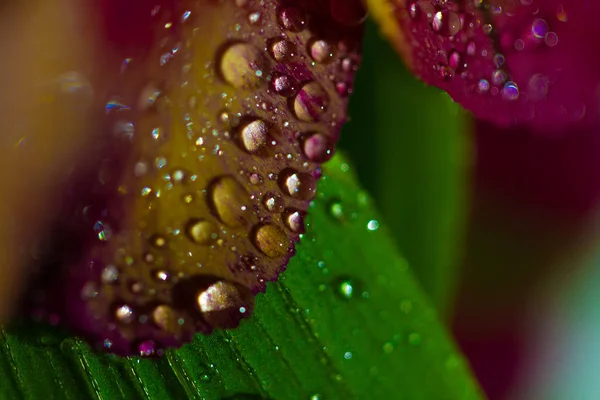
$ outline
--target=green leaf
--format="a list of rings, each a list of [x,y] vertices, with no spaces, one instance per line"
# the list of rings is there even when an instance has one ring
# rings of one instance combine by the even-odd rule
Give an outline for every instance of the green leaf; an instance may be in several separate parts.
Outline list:
[[[22,326],[3,331],[0,341],[0,399],[121,399],[305,399],[480,399],[481,395],[466,365],[410,272],[406,262],[397,253],[368,196],[359,189],[347,163],[339,155],[326,165],[319,196],[311,210],[308,229],[288,269],[277,284],[270,284],[265,295],[259,295],[254,316],[235,330],[218,332],[210,336],[197,336],[194,342],[159,359],[120,358],[94,352],[79,340],[44,326]]]
[[[465,228],[470,154],[468,129],[465,115],[447,94],[436,88],[426,86],[407,71],[399,56],[381,36],[379,28],[371,21],[367,26],[362,63],[356,78],[355,89],[349,105],[350,123],[345,126],[341,146],[347,149],[364,187],[374,196],[376,203],[400,250],[409,262],[415,274],[442,315],[450,314],[455,287]]]

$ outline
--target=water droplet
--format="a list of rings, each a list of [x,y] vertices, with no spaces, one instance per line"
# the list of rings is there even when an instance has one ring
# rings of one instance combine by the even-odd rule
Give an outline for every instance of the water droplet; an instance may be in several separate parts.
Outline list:
[[[101,279],[103,283],[113,283],[117,281],[119,274],[119,272],[117,268],[113,265],[107,265],[103,270],[101,275]]]
[[[241,143],[244,149],[250,153],[254,153],[260,150],[267,142],[269,129],[267,125],[264,121],[258,119],[248,123],[242,127],[240,134]]]
[[[295,233],[304,233],[305,231],[304,219],[305,215],[302,211],[293,209],[288,209],[282,214],[282,219],[286,227],[291,231]]]
[[[263,203],[268,211],[272,213],[279,213],[283,211],[284,207],[284,203],[283,199],[279,194],[271,193],[267,193],[263,199]]]
[[[316,188],[316,183],[314,178],[310,174],[298,172],[292,169],[286,169],[279,174],[279,184],[284,193],[292,197],[305,200],[309,200],[314,197]]]
[[[151,340],[146,340],[148,341],[144,341],[138,345],[138,352],[140,356],[144,357],[148,357],[154,355],[156,350],[156,346],[155,342]]]
[[[542,39],[545,37],[549,30],[549,28],[548,23],[543,19],[539,18],[535,20],[534,20],[531,27],[531,31],[534,36],[538,39]]]
[[[347,360],[351,359],[353,356],[352,352],[347,351],[347,352],[344,353],[344,359]]]
[[[328,161],[333,155],[333,142],[326,136],[320,133],[316,133],[308,135],[303,141],[302,146],[304,155],[309,159],[316,162],[322,163]]]
[[[343,207],[342,202],[336,199],[330,203],[329,210],[330,214],[334,219],[338,220],[342,220],[344,217],[344,211]]]
[[[152,246],[156,248],[163,248],[166,246],[167,242],[166,238],[164,236],[160,235],[153,235],[150,239],[149,241]]]
[[[207,245],[212,243],[218,238],[217,229],[216,225],[209,221],[200,219],[193,219],[188,222],[185,230],[188,237],[194,242],[198,244]]]
[[[292,78],[286,75],[279,75],[274,77],[272,81],[272,86],[274,91],[278,94],[285,97],[289,97],[293,96],[296,92],[297,88],[296,84]]]
[[[211,208],[222,222],[231,227],[238,227],[244,225],[246,221],[247,207],[247,203],[250,199],[250,197],[243,187],[233,178],[229,176],[224,176],[215,179],[208,188],[208,201]]]
[[[421,338],[420,334],[416,333],[411,333],[408,338],[409,343],[414,346],[419,345],[421,342]]]
[[[241,42],[237,42],[228,46],[223,52],[219,64],[221,76],[227,82],[236,88],[243,89],[247,89],[259,86],[262,80],[262,73],[257,75],[257,72],[262,70],[264,66],[264,61],[260,52],[253,46],[249,44]]]
[[[394,350],[394,344],[390,342],[386,342],[385,344],[384,342],[383,349],[384,353],[389,354],[391,354]]]
[[[219,281],[212,284],[198,294],[197,303],[199,309],[203,314],[203,319],[213,327],[224,328],[236,327],[240,319],[245,314],[249,314],[253,306],[252,295],[249,291],[230,282],[224,281]],[[239,311],[243,308],[243,312]]]
[[[269,47],[271,56],[277,61],[280,62],[289,61],[293,57],[296,52],[296,46],[292,43],[284,39],[280,38],[270,39],[268,46]]]
[[[279,13],[279,22],[282,27],[287,30],[293,32],[300,32],[305,29],[307,23],[306,16],[302,10],[294,7],[289,7],[287,8],[283,8]]]
[[[271,224],[266,224],[258,227],[255,231],[253,237],[253,241],[256,247],[263,253],[268,256],[273,258],[282,256],[288,253],[289,241],[286,234],[277,225]]]
[[[152,315],[152,320],[158,327],[166,332],[171,333],[176,333],[180,331],[181,327],[178,323],[178,318],[174,310],[170,306],[164,305],[159,305],[153,310]]]
[[[502,90],[502,95],[503,99],[510,101],[514,101],[518,99],[519,95],[519,89],[516,83],[511,81],[507,82]]]
[[[132,322],[134,315],[133,310],[127,305],[123,305],[119,307],[118,307],[115,312],[115,316],[120,322],[124,323],[128,323]]]
[[[334,49],[332,45],[328,42],[324,40],[314,40],[309,46],[309,53],[312,59],[317,62],[321,63],[325,63],[330,62],[333,58],[334,54],[333,53]]]
[[[112,231],[109,225],[104,222],[100,221],[97,221],[94,226],[94,230],[97,235],[99,240],[104,241],[108,241],[112,236]]]
[[[375,231],[379,228],[379,224],[377,220],[370,220],[367,225],[367,229],[370,231]]]
[[[337,287],[337,294],[344,299],[349,300],[353,298],[354,296],[358,294],[358,285],[356,281],[349,277],[342,277],[337,279],[337,284],[334,286]]]
[[[301,120],[307,122],[312,122],[317,120],[327,111],[329,103],[329,98],[327,93],[323,87],[317,82],[309,82],[302,87],[294,99],[293,108],[295,115]]]
[[[460,19],[457,13],[452,11],[446,10],[444,11],[439,11],[435,14],[431,23],[433,30],[439,34],[445,36],[452,36],[456,35],[459,31],[461,26]]]

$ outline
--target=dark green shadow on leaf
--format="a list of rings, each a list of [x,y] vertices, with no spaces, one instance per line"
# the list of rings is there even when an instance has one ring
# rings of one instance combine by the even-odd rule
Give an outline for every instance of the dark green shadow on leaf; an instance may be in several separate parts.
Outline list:
[[[468,182],[469,139],[465,126],[465,116],[447,95],[432,87],[427,87],[408,72],[395,52],[381,37],[376,26],[370,22],[365,41],[363,62],[358,74],[354,94],[350,102],[350,123],[345,126],[340,146],[348,152],[362,185],[372,194],[403,255],[407,258],[416,275],[443,315],[450,311],[456,282],[464,228]]]

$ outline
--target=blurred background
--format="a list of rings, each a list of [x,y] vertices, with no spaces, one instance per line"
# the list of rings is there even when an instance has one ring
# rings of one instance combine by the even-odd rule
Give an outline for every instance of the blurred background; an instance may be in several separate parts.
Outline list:
[[[596,251],[597,211],[600,189],[600,136],[595,132],[570,131],[551,136],[535,135],[523,130],[503,131],[475,121],[444,93],[432,87],[426,87],[407,72],[399,57],[380,36],[377,28],[372,22],[368,27],[363,63],[358,75],[350,107],[350,121],[344,129],[340,148],[352,159],[362,184],[373,196],[400,249],[470,361],[476,375],[490,399],[600,399],[600,384],[595,372],[600,362],[600,307],[600,252]]]

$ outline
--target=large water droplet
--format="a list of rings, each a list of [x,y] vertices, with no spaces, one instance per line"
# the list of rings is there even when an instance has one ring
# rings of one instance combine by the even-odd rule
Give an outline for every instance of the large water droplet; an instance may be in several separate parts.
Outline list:
[[[240,89],[246,89],[255,87],[261,84],[263,74],[264,62],[262,55],[259,50],[249,44],[241,42],[237,42],[228,46],[223,52],[220,59],[219,66],[220,73],[224,80],[233,86]]]
[[[266,255],[273,258],[282,256],[286,254],[288,250],[289,242],[287,237],[283,230],[276,225],[272,224],[266,224],[258,227],[253,234],[253,242],[260,251]]]
[[[305,200],[309,200],[314,197],[316,188],[316,181],[310,174],[298,172],[292,169],[286,169],[279,174],[279,184],[284,193],[292,197]]]
[[[318,120],[322,114],[323,114],[327,111],[329,103],[329,98],[327,93],[323,87],[317,82],[309,82],[302,87],[296,96],[293,103],[293,109],[296,116],[302,121],[311,122]]]
[[[246,221],[246,215],[248,214],[247,205],[249,201],[249,195],[241,185],[233,178],[229,176],[223,176],[214,180],[209,187],[208,192],[208,202],[213,211],[222,222],[231,227],[238,227],[244,225]]]

